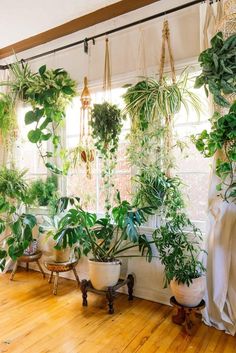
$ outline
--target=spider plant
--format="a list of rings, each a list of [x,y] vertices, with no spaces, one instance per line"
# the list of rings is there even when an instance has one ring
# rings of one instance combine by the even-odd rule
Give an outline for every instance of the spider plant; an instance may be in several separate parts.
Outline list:
[[[150,122],[161,119],[168,116],[172,117],[180,111],[182,104],[188,113],[190,104],[199,115],[201,108],[201,105],[199,99],[188,87],[188,73],[185,69],[180,76],[176,83],[170,83],[167,78],[163,78],[161,82],[153,78],[147,78],[133,86],[129,88],[123,96],[126,104],[125,111],[131,116],[133,125],[143,130],[147,128]]]

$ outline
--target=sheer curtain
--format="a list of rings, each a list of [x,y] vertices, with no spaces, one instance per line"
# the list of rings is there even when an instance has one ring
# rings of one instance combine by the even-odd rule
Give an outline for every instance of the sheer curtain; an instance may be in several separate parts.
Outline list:
[[[218,178],[215,174],[215,162],[223,152],[219,152],[215,156],[212,168],[212,173],[209,190],[209,216],[208,239],[207,280],[207,290],[205,299],[206,303],[206,308],[203,317],[206,324],[225,331],[230,334],[234,335],[236,331],[236,234],[236,204],[224,202],[217,194],[216,186],[219,182]],[[225,37],[235,32],[236,28],[232,26],[233,21],[232,14],[232,8],[234,1],[221,1],[210,5],[208,1],[200,5],[201,50],[207,49],[210,45],[210,40],[215,34],[219,30],[223,31]],[[232,27],[232,32],[226,22],[230,20],[230,27]],[[218,108],[212,106],[212,111]],[[221,111],[222,115],[225,112]]]

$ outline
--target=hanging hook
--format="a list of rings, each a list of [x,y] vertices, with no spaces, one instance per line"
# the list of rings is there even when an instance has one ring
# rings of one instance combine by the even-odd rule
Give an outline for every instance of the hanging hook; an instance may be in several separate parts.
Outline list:
[[[92,38],[92,42],[94,46],[95,44],[95,38]]]
[[[84,40],[84,53],[88,54],[88,40],[86,37]]]

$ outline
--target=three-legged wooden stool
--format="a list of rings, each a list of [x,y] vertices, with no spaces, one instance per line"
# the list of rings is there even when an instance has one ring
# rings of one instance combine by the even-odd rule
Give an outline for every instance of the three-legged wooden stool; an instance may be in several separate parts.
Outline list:
[[[198,327],[197,322],[198,320],[198,324],[201,320],[201,312],[200,312],[205,306],[205,302],[203,299],[197,306],[193,307],[187,307],[180,304],[176,301],[175,297],[170,297],[170,302],[173,306],[177,308],[177,314],[173,315],[172,317],[172,321],[177,324],[179,325],[183,325],[187,334],[189,335],[193,335],[197,329]]]
[[[10,280],[13,280],[18,266],[20,262],[22,262],[26,263],[26,269],[28,272],[29,268],[29,263],[32,262],[36,262],[44,278],[45,278],[45,274],[40,264],[39,259],[41,258],[42,254],[42,252],[41,251],[37,251],[35,254],[29,255],[24,255],[18,258],[14,265],[10,278]]]
[[[57,294],[58,284],[59,274],[60,272],[64,272],[71,271],[72,269],[79,287],[80,284],[79,277],[76,270],[76,265],[78,264],[78,260],[76,258],[76,260],[68,262],[61,263],[52,261],[45,262],[45,266],[50,272],[51,270],[50,276],[48,282],[51,283],[52,281],[54,271],[56,273],[54,281],[53,294],[55,295]]]

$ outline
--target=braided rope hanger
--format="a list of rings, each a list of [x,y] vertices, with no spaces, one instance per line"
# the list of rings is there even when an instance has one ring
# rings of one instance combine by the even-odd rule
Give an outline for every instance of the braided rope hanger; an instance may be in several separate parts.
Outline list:
[[[174,62],[170,41],[170,32],[169,27],[168,20],[165,20],[163,24],[162,35],[162,40],[161,57],[160,61],[159,78],[160,82],[161,82],[163,78],[164,68],[166,56],[166,43],[167,45],[167,50],[168,48],[170,62],[171,72],[172,82],[175,83],[176,81],[176,75],[175,71]]]
[[[159,74],[159,79],[160,83],[161,83],[163,79],[164,69],[166,57],[166,45],[167,43],[167,48],[169,55],[170,65],[171,69],[171,73],[172,83],[176,83],[176,76],[172,51],[170,41],[170,32],[169,27],[168,20],[165,20],[163,24],[162,35],[162,43],[161,54]],[[172,118],[169,114],[168,116],[165,116],[165,120],[166,132],[164,139],[164,147],[166,155],[165,161],[167,165],[166,174],[169,177],[171,177],[171,153],[173,142],[173,134],[172,129],[173,131],[172,122]]]
[[[105,55],[104,72],[103,85],[104,99],[112,98],[111,97],[111,68],[110,61],[109,46],[109,42],[108,38],[106,38],[105,47]]]

